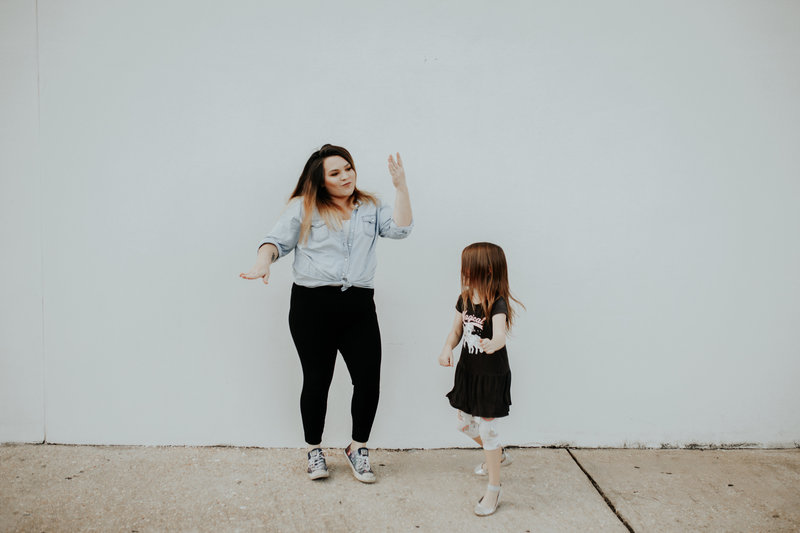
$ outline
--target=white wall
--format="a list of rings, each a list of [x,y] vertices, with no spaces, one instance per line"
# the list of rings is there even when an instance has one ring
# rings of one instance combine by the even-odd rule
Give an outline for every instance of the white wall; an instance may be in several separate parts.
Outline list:
[[[38,122],[37,99],[37,35],[35,2],[27,1],[2,1],[0,5],[0,442],[13,441],[40,442],[44,440],[44,418],[42,292],[42,261],[40,181],[39,166],[37,162]]]
[[[327,141],[348,146],[356,157],[361,187],[393,199],[384,159],[398,149],[406,161],[417,227],[409,240],[381,242],[377,297],[384,344],[382,399],[371,445],[392,447],[464,445],[445,398],[453,373],[436,365],[458,288],[458,253],[469,242],[488,239],[503,245],[510,260],[512,288],[526,304],[509,347],[514,375],[512,415],[502,425],[507,443],[603,446],[709,443],[787,445],[800,441],[799,390],[800,246],[800,159],[800,72],[797,4],[744,2],[584,3],[505,2],[328,3],[38,2],[41,199],[27,200],[35,214],[14,212],[10,223],[32,227],[10,244],[17,257],[42,238],[44,281],[21,289],[20,298],[36,302],[44,292],[44,380],[47,441],[69,443],[303,445],[298,403],[302,374],[287,328],[290,261],[277,264],[269,287],[236,277],[253,263],[256,245],[278,216],[309,153]],[[15,428],[11,415],[36,428],[41,421],[41,384],[8,389],[10,407],[3,406],[2,440],[36,440],[39,436]],[[349,380],[341,363],[332,386],[325,444],[338,446],[349,438]],[[26,349],[3,349],[3,369],[41,358],[41,336]],[[4,169],[3,186],[16,194],[36,189],[34,171],[8,183]],[[33,311],[23,318],[10,341],[19,345],[20,329],[43,330]],[[33,112],[16,116],[15,132],[36,131]],[[26,59],[36,50],[27,33],[12,34]],[[11,70],[16,82],[31,77],[32,59]],[[27,265],[2,267],[4,275],[37,276]],[[18,2],[17,21],[27,21],[34,2]],[[3,301],[3,316],[17,316],[16,305]],[[35,99],[35,84],[16,98]],[[23,113],[4,95],[3,108]]]

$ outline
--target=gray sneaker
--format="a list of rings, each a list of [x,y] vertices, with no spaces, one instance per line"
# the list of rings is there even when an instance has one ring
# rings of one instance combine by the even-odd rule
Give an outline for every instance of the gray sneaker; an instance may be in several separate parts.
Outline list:
[[[350,445],[344,451],[346,457],[356,479],[364,483],[373,483],[376,481],[376,477],[369,464],[369,454],[368,449],[364,447],[360,448],[355,452],[350,452]]]
[[[310,479],[313,480],[325,478],[329,477],[329,473],[327,467],[325,457],[321,449],[322,448],[316,448],[308,452],[308,467],[307,472]]]

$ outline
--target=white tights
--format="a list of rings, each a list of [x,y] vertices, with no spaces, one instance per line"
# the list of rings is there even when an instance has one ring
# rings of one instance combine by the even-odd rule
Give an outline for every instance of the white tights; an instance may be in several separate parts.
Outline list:
[[[495,419],[487,420],[483,418],[470,415],[459,410],[457,413],[458,419],[458,429],[469,437],[473,439],[480,436],[485,451],[497,450],[500,446],[499,436],[495,424]]]

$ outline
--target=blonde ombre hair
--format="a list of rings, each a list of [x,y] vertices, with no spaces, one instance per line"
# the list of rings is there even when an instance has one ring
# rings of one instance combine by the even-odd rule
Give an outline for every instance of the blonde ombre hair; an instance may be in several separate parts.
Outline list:
[[[468,304],[472,302],[473,292],[477,295],[486,317],[490,319],[495,302],[501,297],[505,299],[508,309],[506,316],[507,330],[511,329],[515,315],[512,305],[512,300],[524,308],[523,304],[510,294],[506,257],[501,247],[489,242],[479,242],[468,245],[462,252],[461,261],[461,283],[462,287],[461,298],[462,309],[467,309]]]
[[[300,229],[299,242],[305,243],[310,233],[313,211],[318,212],[320,216],[331,229],[338,229],[342,227],[339,208],[335,205],[325,186],[325,178],[324,161],[326,157],[339,156],[346,160],[355,173],[355,167],[353,159],[348,150],[342,147],[329,144],[325,144],[317,151],[312,154],[305,165],[294,191],[289,200],[301,197],[303,202],[304,214]],[[378,205],[378,201],[375,196],[355,188],[350,198],[352,204],[368,202]]]

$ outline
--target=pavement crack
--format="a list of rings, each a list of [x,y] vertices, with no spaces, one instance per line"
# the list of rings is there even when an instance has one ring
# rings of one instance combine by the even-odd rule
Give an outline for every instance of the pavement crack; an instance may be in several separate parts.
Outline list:
[[[564,448],[579,468],[584,473],[595,489],[603,499],[610,509],[620,521],[631,533],[635,533],[634,529],[631,526],[625,519],[610,500],[605,494],[598,484],[588,472],[581,464],[571,451],[569,448]]]

